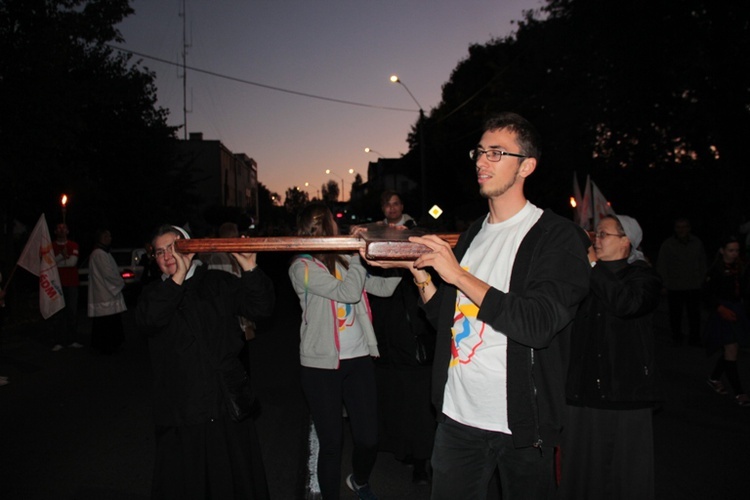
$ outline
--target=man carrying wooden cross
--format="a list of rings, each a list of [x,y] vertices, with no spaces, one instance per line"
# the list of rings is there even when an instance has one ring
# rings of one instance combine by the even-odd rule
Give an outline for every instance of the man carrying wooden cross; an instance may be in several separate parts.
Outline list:
[[[524,183],[537,167],[540,156],[539,138],[533,126],[525,119],[513,113],[501,113],[488,119],[478,145],[468,153],[475,164],[480,193],[488,199],[489,213],[472,224],[452,250],[449,244],[435,235],[409,238],[432,249],[412,262],[369,261],[382,267],[410,268],[428,317],[438,331],[433,373],[432,397],[439,419],[432,460],[433,474],[432,499],[485,498],[491,475],[499,468],[503,500],[547,498],[553,492],[555,447],[559,444],[565,406],[566,343],[578,304],[587,295],[590,267],[587,258],[588,237],[577,225],[547,210],[541,210],[524,198]],[[444,282],[437,288],[426,270],[431,266]]]

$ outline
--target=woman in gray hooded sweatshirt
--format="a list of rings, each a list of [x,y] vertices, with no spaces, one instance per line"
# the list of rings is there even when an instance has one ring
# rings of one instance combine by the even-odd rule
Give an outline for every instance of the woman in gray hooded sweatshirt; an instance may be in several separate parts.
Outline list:
[[[352,473],[347,476],[346,483],[361,498],[376,499],[368,483],[378,452],[377,425],[377,396],[372,358],[379,356],[366,292],[379,296],[390,296],[401,279],[369,276],[357,254],[320,253],[312,255],[303,253],[294,257],[289,270],[289,276],[300,301],[302,312],[300,353],[302,385],[310,410],[320,446],[317,468],[317,477],[324,500],[338,499],[341,479],[342,404],[346,409],[351,425],[353,442]],[[297,234],[301,236],[334,236],[339,234],[337,225],[330,210],[322,204],[310,204],[298,215]]]

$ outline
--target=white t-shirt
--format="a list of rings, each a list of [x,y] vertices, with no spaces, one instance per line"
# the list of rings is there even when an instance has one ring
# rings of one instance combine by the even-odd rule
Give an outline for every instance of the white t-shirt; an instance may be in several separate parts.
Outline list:
[[[339,337],[339,359],[348,359],[365,356],[369,356],[370,353],[366,336],[357,318],[356,310],[354,304],[336,302],[337,325]],[[341,280],[342,278],[338,268],[336,270],[336,278]]]
[[[454,319],[452,353],[444,395],[443,412],[452,419],[475,428],[510,434],[507,415],[507,336],[477,319],[479,307],[459,291],[457,295]],[[523,209],[509,219],[495,224],[489,224],[486,219],[461,261],[461,266],[473,275],[502,292],[508,292],[513,265],[518,248],[531,227],[539,220],[543,211],[527,201]]]
[[[397,226],[407,225],[405,224],[410,221],[414,221],[414,220],[410,215],[406,214],[402,214],[401,218],[397,222],[392,225]],[[384,220],[383,218],[383,222],[386,226],[387,225],[391,224],[386,217]],[[416,225],[416,222],[413,223]]]
[[[365,356],[369,356],[370,353],[365,334],[356,318],[355,304],[337,303],[337,318],[339,334],[340,351],[339,352],[339,359],[348,359]]]

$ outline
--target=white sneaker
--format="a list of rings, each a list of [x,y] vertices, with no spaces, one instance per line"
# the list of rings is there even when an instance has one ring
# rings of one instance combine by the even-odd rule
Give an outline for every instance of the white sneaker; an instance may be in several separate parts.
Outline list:
[[[5,379],[0,379],[0,386],[3,386],[9,384],[9,380]]]
[[[56,344],[52,349],[53,352],[56,352],[63,349],[63,346],[59,344]]]
[[[85,347],[81,344],[77,342],[75,342],[71,344],[67,347],[74,348],[81,348]]]

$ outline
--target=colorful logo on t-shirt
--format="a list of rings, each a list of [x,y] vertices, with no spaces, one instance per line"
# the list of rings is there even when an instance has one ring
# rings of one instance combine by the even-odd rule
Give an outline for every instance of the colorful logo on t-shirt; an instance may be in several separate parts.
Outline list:
[[[337,303],[337,316],[338,326],[339,332],[343,332],[347,327],[351,326],[354,322],[354,309],[352,304]]]
[[[477,320],[479,307],[475,304],[462,293],[458,292],[457,296],[453,327],[451,328],[453,340],[451,347],[451,352],[452,358],[449,366],[453,367],[460,363],[465,364],[470,363],[478,348],[483,343],[483,336],[485,329],[485,323]]]
[[[337,303],[337,314],[338,328],[339,332],[343,332],[348,327],[354,324],[355,318],[353,304]],[[335,277],[339,280],[343,280],[342,276],[338,268],[335,269]]]

